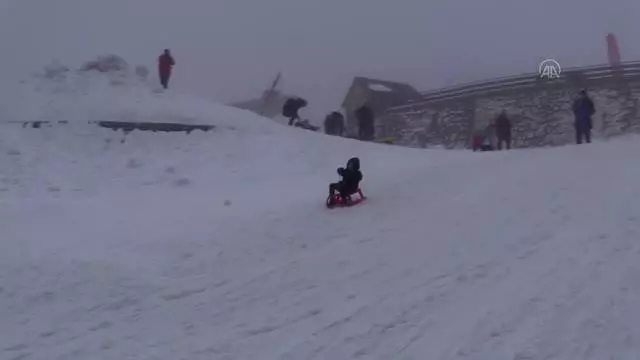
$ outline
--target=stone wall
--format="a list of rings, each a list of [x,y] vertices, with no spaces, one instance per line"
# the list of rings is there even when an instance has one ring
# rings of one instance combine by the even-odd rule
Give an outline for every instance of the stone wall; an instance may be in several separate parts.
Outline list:
[[[640,132],[640,81],[616,78],[609,78],[604,80],[595,81],[590,84],[585,82],[548,84],[541,83],[532,87],[501,91],[490,94],[477,94],[450,99],[425,102],[409,111],[389,113],[378,124],[377,135],[396,137],[395,144],[414,147],[443,146],[447,148],[463,148],[469,146],[474,129],[482,129],[502,110],[506,110],[513,123],[513,147],[531,147],[565,145],[575,141],[571,105],[581,87],[586,87],[596,106],[594,118],[593,138],[605,138],[631,132]]]

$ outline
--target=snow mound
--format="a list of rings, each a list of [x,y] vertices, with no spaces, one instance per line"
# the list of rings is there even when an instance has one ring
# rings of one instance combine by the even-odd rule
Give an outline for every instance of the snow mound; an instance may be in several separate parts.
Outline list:
[[[81,68],[81,71],[96,71],[105,73],[124,72],[128,72],[129,66],[127,62],[122,58],[118,56],[113,54],[106,55],[100,56],[96,59],[85,63]]]
[[[55,121],[73,122],[115,121],[138,122],[160,122],[205,125],[212,125],[222,128],[234,128],[255,129],[269,124],[265,119],[245,111],[240,111],[213,103],[209,100],[152,87],[146,80],[148,69],[143,66],[132,67],[123,59],[115,55],[106,55],[87,62],[81,67],[75,70],[58,63],[51,64],[0,99],[0,122]]]

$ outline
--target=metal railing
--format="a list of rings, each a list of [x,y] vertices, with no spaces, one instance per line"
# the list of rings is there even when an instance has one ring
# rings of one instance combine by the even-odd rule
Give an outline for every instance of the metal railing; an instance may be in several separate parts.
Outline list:
[[[547,84],[567,84],[567,82],[588,84],[604,80],[618,78],[640,80],[640,61],[622,63],[618,66],[604,65],[568,68],[563,70],[559,79],[547,80],[543,79],[536,73],[529,73],[513,76],[504,77],[481,81],[472,82],[450,87],[424,92],[421,99],[410,102],[406,104],[394,107],[388,110],[388,114],[410,111],[428,103],[450,100],[458,98],[485,95],[498,92],[505,92],[533,88]]]

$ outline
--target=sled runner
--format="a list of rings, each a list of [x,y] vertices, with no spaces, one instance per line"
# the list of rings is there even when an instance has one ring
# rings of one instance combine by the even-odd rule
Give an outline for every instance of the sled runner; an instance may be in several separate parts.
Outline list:
[[[337,192],[335,192],[331,195],[327,197],[326,204],[327,208],[344,207],[349,207],[358,204],[367,198],[363,194],[361,189],[358,189],[356,193],[347,197],[344,203],[341,195]],[[358,195],[355,200],[352,196],[356,194]]]

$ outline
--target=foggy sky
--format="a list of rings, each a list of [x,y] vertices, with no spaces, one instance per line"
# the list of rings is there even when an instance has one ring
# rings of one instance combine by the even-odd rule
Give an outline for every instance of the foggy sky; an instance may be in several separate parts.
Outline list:
[[[354,75],[361,75],[408,82],[422,90],[498,76],[536,71],[538,62],[546,58],[555,58],[564,67],[606,63],[605,35],[609,32],[616,33],[624,61],[640,59],[640,1],[634,0],[320,0],[0,0],[0,42],[1,48],[0,87],[41,68],[53,60],[75,66],[100,54],[116,53],[131,63],[149,65],[155,74],[155,61],[162,49],[171,47],[177,62],[171,86],[222,102],[242,100],[259,96],[278,71],[283,71],[283,90],[308,98],[311,106],[302,113],[316,122],[327,112],[338,108]]]

